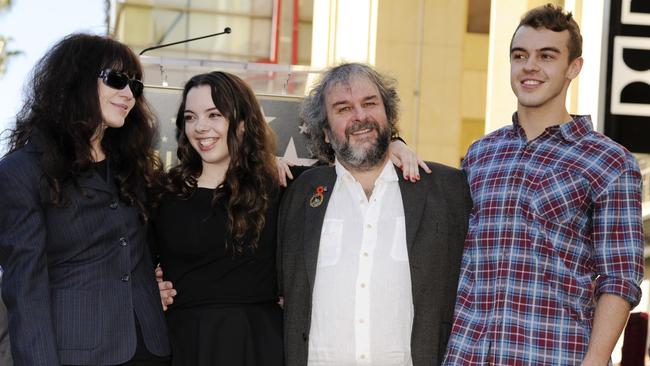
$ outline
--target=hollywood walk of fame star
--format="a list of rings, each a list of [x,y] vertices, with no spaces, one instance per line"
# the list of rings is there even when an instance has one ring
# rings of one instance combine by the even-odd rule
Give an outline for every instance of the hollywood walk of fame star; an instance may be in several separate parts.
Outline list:
[[[312,165],[317,162],[317,159],[300,158],[298,157],[293,137],[291,137],[288,144],[286,149],[282,158],[296,165],[303,165],[308,166]]]

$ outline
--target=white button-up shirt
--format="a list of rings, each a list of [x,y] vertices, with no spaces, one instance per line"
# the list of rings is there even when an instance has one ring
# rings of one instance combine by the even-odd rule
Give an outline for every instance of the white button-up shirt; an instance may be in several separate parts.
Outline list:
[[[312,304],[311,328],[309,338],[309,366],[334,365],[338,366],[355,365],[391,365],[407,366],[412,365],[410,347],[413,316],[413,305],[410,273],[406,242],[404,211],[397,174],[389,161],[377,179],[371,197],[367,198],[360,183],[337,161],[335,165],[337,175],[322,227]]]

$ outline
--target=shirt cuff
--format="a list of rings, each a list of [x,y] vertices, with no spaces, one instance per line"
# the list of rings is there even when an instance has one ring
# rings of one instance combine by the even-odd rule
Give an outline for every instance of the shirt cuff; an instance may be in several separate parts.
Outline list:
[[[596,281],[595,299],[598,299],[601,294],[610,294],[618,296],[624,299],[630,303],[633,309],[640,301],[641,297],[641,287],[635,282],[628,279],[609,277],[602,275]]]

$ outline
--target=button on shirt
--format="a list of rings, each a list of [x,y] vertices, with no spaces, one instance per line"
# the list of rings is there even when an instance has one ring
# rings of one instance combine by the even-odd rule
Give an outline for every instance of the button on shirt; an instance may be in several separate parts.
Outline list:
[[[474,205],[464,251],[453,328],[445,361],[445,365],[579,365],[587,350],[597,297],[603,293],[618,295],[634,305],[640,300],[640,284],[643,273],[643,242],[640,199],[641,178],[636,161],[627,150],[593,130],[589,116],[574,116],[571,122],[547,128],[538,138],[528,141],[515,113],[513,125],[494,132],[471,146],[463,163],[468,176]]]
[[[413,318],[413,307],[410,272],[407,252],[403,204],[396,172],[391,163],[387,163],[377,179],[370,200],[366,196],[360,183],[337,161],[335,165],[337,177],[327,209],[321,233],[313,295],[308,364],[312,366],[383,365],[411,365],[410,343]]]

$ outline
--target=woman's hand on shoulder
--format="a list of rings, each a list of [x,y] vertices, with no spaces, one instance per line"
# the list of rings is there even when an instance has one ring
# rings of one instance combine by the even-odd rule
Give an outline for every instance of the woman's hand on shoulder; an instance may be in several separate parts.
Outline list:
[[[430,174],[432,172],[424,161],[418,157],[416,152],[405,144],[402,140],[397,139],[392,141],[389,146],[389,155],[392,162],[402,170],[404,179],[412,182],[416,182],[420,179],[419,168],[421,167],[426,173]]]
[[[277,169],[279,182],[281,187],[287,187],[288,182],[287,179],[293,180],[293,176],[290,167],[295,165],[282,157],[276,157],[276,167]]]

